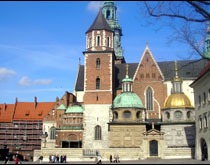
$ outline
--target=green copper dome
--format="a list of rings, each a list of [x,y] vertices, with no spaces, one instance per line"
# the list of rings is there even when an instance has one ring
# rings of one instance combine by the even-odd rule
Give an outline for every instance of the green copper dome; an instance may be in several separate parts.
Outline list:
[[[113,108],[144,108],[144,107],[141,100],[137,95],[136,93],[132,92],[122,92],[122,93],[115,97],[113,104]]]
[[[59,110],[65,110],[66,108],[64,104],[62,104],[56,109]]]
[[[68,107],[65,113],[83,113],[83,108],[81,106],[77,105],[73,105],[73,106]]]

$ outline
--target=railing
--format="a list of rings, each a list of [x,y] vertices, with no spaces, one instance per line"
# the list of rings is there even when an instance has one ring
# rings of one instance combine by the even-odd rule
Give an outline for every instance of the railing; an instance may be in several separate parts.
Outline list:
[[[83,156],[90,156],[91,157],[96,156],[100,153],[96,150],[92,149],[83,149]]]

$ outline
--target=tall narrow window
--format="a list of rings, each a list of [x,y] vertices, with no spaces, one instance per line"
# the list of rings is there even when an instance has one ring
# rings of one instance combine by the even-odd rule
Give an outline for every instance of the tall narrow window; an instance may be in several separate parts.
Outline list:
[[[56,129],[57,128],[53,127],[50,129],[50,138],[51,140],[55,139]]]
[[[97,58],[96,63],[96,69],[100,69],[100,58]]]
[[[89,48],[93,47],[92,46],[92,38],[90,36],[89,41]]]
[[[107,37],[107,47],[110,47],[110,39],[111,38]]]
[[[96,81],[96,89],[100,89],[100,78],[97,78]]]
[[[149,110],[153,110],[153,92],[151,87],[148,87],[146,93],[146,109]]]
[[[198,106],[201,106],[201,96],[199,94],[198,99]]]
[[[95,128],[95,140],[101,140],[101,136],[102,138],[101,133],[101,128],[98,124]]]
[[[206,104],[206,93],[204,91],[203,96],[203,104]]]
[[[97,46],[100,46],[100,36],[97,36]]]

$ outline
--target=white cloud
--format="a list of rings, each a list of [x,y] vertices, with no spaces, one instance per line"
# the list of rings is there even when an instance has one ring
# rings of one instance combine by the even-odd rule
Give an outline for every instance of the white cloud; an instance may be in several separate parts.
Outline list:
[[[87,10],[93,12],[98,12],[101,5],[102,6],[103,5],[103,1],[91,1],[88,3]]]
[[[30,86],[31,80],[27,77],[22,77],[18,83],[18,85],[27,87]]]
[[[0,81],[5,80],[10,77],[16,76],[16,72],[12,70],[5,68],[0,68]]]
[[[40,85],[38,84],[43,85],[48,85],[53,81],[50,79],[38,79],[34,81],[34,85]]]

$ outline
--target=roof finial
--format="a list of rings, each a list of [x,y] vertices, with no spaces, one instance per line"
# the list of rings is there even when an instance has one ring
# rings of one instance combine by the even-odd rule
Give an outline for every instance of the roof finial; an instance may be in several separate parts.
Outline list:
[[[174,61],[175,65],[175,78],[178,78],[178,72],[177,61]]]
[[[129,67],[127,63],[126,66],[126,78],[129,78],[128,73],[128,67]]]

